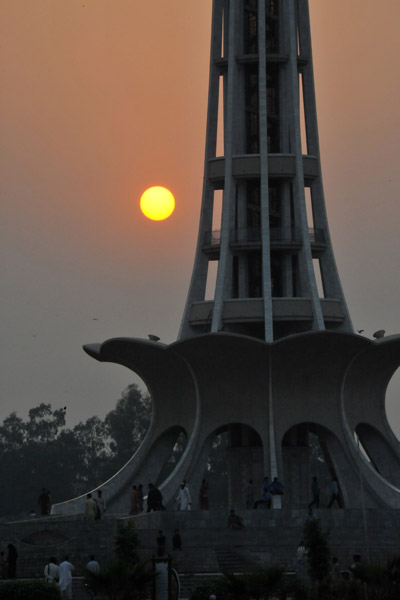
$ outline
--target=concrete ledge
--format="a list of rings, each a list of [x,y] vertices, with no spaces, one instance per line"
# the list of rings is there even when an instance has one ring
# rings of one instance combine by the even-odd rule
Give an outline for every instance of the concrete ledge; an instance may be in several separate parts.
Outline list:
[[[296,163],[295,156],[290,154],[268,154],[268,167],[269,177],[274,178],[293,178],[296,173]],[[253,178],[260,177],[261,167],[260,154],[248,155],[234,156],[232,160],[232,168],[233,176],[238,179],[243,178]],[[225,157],[217,157],[209,160],[209,177],[212,182],[216,184],[223,182],[225,175]],[[316,178],[319,172],[318,160],[315,156],[303,155],[303,169],[305,179],[312,180]]]
[[[264,317],[264,304],[262,299],[254,298],[235,300],[237,299],[225,300],[223,311],[223,322],[256,322],[263,321]],[[273,320],[280,321],[313,320],[311,300],[306,298],[273,298],[272,302],[273,310]],[[189,322],[193,325],[199,325],[211,323],[214,305],[214,301],[203,301],[192,304]],[[321,299],[321,303],[324,319],[330,322],[343,322],[344,316],[340,301],[332,299]]]

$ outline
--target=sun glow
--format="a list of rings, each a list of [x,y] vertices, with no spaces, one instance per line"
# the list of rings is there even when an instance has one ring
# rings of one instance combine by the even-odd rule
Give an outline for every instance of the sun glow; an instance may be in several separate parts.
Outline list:
[[[144,215],[151,220],[157,220],[157,221],[166,219],[173,213],[175,206],[175,200],[173,194],[166,188],[159,186],[155,186],[146,190],[142,195],[140,199],[140,207]]]

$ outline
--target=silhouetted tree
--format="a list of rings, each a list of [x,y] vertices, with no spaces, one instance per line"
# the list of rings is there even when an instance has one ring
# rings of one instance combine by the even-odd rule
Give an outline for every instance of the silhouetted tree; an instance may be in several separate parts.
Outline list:
[[[105,422],[110,440],[110,446],[113,456],[114,463],[118,469],[127,462],[140,445],[144,438],[149,428],[151,420],[151,402],[150,398],[147,394],[143,394],[136,384],[132,384],[122,393],[122,397],[117,402],[115,409],[109,412],[105,418]]]
[[[38,497],[42,486],[50,489],[52,501],[57,502],[76,496],[102,483],[127,461],[143,440],[151,420],[151,403],[149,397],[141,392],[137,385],[131,385],[123,392],[114,409],[108,413],[104,420],[94,416],[70,429],[65,427],[65,414],[63,409],[52,410],[51,405],[43,403],[29,411],[27,420],[23,420],[14,412],[7,417],[0,426],[0,450],[2,458],[0,462],[0,480],[6,482],[0,498],[0,515],[14,515],[37,508]]]

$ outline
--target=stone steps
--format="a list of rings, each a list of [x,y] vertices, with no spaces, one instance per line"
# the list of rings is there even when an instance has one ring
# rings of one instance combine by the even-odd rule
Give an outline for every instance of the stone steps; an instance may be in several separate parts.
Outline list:
[[[218,564],[220,572],[226,571],[236,573],[240,573],[255,569],[256,568],[255,564],[251,562],[242,556],[228,548],[216,548],[215,551],[216,557]]]
[[[169,511],[139,515],[131,518],[135,524],[140,541],[140,553],[143,559],[151,557],[156,552],[156,539],[159,528],[163,530],[167,539],[167,553],[171,554],[174,568],[180,573],[216,573],[224,570],[241,572],[259,566],[278,564],[289,569],[294,565],[297,546],[302,538],[305,512],[299,510],[239,511],[247,528],[238,531],[226,528],[229,510],[210,511]],[[79,568],[87,564],[90,554],[94,554],[101,565],[111,559],[114,542],[114,537],[117,524],[129,519],[120,515],[108,515],[102,520],[90,524],[78,517],[72,518],[50,517],[0,524],[0,537],[3,541],[3,547],[12,542],[16,547],[19,555],[17,567],[18,577],[42,577],[44,566],[53,554],[60,562],[67,553],[76,568],[75,574],[80,575]],[[344,568],[351,564],[353,553],[360,553],[364,558],[379,559],[400,554],[399,527],[400,510],[374,510],[365,512],[353,510],[317,510],[323,529],[330,529],[329,544],[334,555],[339,557],[340,566]],[[183,545],[181,551],[172,551],[172,535],[175,528],[180,529]]]
[[[72,584],[72,596],[73,600],[92,600],[92,597],[86,587],[84,581],[84,577],[73,577]]]
[[[185,599],[190,597],[194,589],[199,586],[203,584],[211,579],[215,579],[221,576],[219,573],[200,573],[198,574],[179,574],[180,580],[181,589],[180,594],[180,598]]]

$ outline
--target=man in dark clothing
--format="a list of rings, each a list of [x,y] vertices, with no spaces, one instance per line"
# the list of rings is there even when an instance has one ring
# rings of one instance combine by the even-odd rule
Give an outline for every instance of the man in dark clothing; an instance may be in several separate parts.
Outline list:
[[[158,535],[156,540],[157,542],[157,557],[161,557],[165,556],[166,552],[166,537],[161,529],[160,531],[159,529]]]
[[[328,505],[328,508],[331,508],[332,504],[336,501],[341,509],[342,507],[342,503],[340,497],[340,493],[337,480],[335,479],[334,479],[331,484],[331,492],[332,494],[331,499]]]
[[[274,477],[272,484],[270,486],[270,490],[269,490],[272,495],[283,495],[284,493],[284,489],[283,485],[278,479],[278,477]]]
[[[262,488],[262,497],[254,503],[253,508],[256,510],[260,503],[261,504],[265,504],[269,510],[271,508],[271,504],[272,498],[270,491],[270,486],[268,478],[269,477],[265,477],[263,481]]]
[[[17,551],[14,545],[12,544],[8,544],[7,565],[7,577],[10,579],[15,579],[16,577],[16,567],[18,555]]]
[[[149,483],[148,486],[149,489],[147,499],[147,512],[162,510],[166,510],[162,503],[162,495],[160,491],[151,483]]]
[[[309,508],[315,505],[317,509],[318,507],[319,509],[320,497],[320,489],[318,483],[317,477],[315,476],[314,475],[312,482],[311,489],[313,497],[312,501],[309,505],[308,504]]]
[[[47,515],[50,513],[51,505],[50,494],[48,490],[45,489],[47,488],[42,488],[42,491],[38,499],[38,503],[42,515]]]
[[[173,550],[181,550],[182,548],[182,540],[178,529],[175,529],[173,536],[172,535]]]

